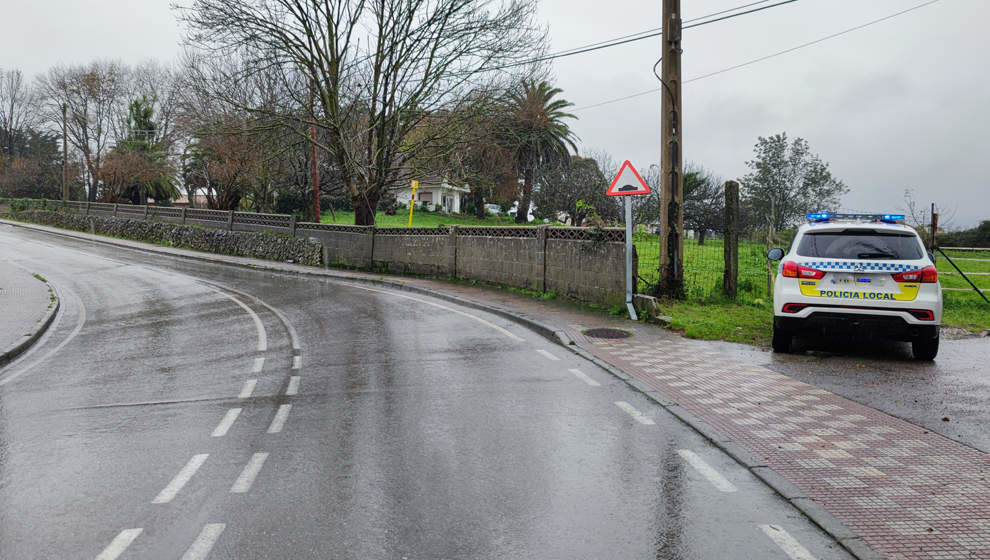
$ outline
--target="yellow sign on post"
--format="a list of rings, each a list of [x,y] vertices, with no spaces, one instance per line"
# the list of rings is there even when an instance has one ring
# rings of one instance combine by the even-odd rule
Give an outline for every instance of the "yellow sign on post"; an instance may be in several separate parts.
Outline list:
[[[419,182],[416,180],[412,180],[411,185],[412,191],[412,195],[410,200],[409,209],[409,218],[407,227],[411,228],[412,224],[413,212],[415,204],[416,193],[419,185]]]

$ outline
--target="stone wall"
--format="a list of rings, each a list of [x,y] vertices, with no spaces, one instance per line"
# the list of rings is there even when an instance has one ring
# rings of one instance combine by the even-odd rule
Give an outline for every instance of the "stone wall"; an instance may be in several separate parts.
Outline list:
[[[59,212],[25,211],[16,214],[18,219],[79,230],[218,253],[318,265],[340,266],[391,273],[452,277],[557,294],[575,299],[606,305],[622,304],[625,291],[624,231],[617,229],[547,227],[500,227],[384,228],[296,222],[293,216],[282,215],[74,202],[53,202]]]
[[[30,211],[15,214],[14,219],[69,229],[215,253],[279,261],[288,261],[317,266],[322,265],[322,248],[319,243],[299,238],[263,233],[240,232],[160,222],[148,222],[141,220],[96,216],[83,216],[59,212]]]

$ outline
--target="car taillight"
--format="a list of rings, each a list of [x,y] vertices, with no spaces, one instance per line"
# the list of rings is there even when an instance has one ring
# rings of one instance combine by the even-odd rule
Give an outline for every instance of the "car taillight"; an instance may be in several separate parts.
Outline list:
[[[807,304],[791,303],[786,303],[782,308],[783,313],[797,313],[809,306]]]
[[[938,273],[936,267],[930,265],[924,268],[900,273],[892,275],[893,279],[899,283],[911,282],[926,283],[934,283],[938,282]]]
[[[822,271],[800,265],[792,261],[785,261],[782,266],[782,274],[784,277],[795,278],[818,279],[823,278],[825,273]]]
[[[931,310],[912,309],[908,311],[916,318],[923,321],[934,321],[934,314]]]

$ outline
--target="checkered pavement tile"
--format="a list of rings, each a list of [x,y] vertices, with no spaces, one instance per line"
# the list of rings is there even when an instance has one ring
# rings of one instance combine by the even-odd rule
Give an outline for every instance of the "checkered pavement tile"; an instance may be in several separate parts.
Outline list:
[[[738,363],[716,352],[700,351],[690,343],[664,339],[664,344],[646,345],[634,339],[599,341],[585,338],[575,330],[567,334],[585,349],[649,385],[754,454],[765,459],[769,466],[818,502],[887,558],[904,560],[968,558],[990,558],[990,456],[903,421],[761,367]],[[659,375],[631,362],[648,363],[651,369],[663,369]]]

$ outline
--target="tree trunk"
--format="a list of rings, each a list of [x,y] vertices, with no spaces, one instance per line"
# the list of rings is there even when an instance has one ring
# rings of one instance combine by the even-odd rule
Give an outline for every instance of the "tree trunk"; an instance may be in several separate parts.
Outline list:
[[[524,172],[524,182],[522,196],[517,211],[515,222],[522,224],[528,223],[528,217],[531,200],[533,184],[533,169],[526,169]]]
[[[370,196],[360,196],[352,199],[355,215],[355,225],[364,226],[371,226],[375,225],[375,220],[376,210],[378,203],[378,196],[374,197]]]
[[[487,211],[484,204],[484,192],[479,188],[474,190],[470,193],[474,206],[475,214],[478,219],[484,219],[487,215]]]
[[[699,246],[703,246],[705,242],[706,238],[707,229],[702,228],[697,231],[699,231],[698,236],[698,244]]]

